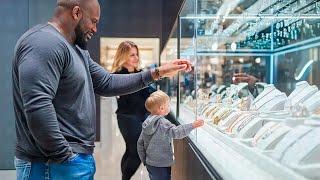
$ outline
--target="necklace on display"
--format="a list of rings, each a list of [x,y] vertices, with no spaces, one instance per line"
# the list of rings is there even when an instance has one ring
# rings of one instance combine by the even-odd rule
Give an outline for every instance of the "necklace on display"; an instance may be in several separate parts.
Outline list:
[[[272,156],[276,159],[281,160],[287,150],[294,145],[297,141],[310,132],[311,132],[313,128],[312,127],[304,126],[298,126],[290,131],[276,147]]]
[[[276,129],[280,127],[281,125],[280,123],[270,122],[268,123],[270,124],[266,124],[265,127],[264,127],[257,132],[253,139],[252,143],[254,146],[258,146],[257,145],[260,139],[264,139],[266,138],[273,133]]]
[[[299,85],[288,97],[288,100],[285,105],[286,108],[290,108],[291,106],[295,105],[296,101],[293,100],[296,99],[298,95],[299,96],[303,91],[303,90],[308,89],[306,88],[310,87],[310,85],[304,81],[303,81],[304,83]]]
[[[290,101],[294,102],[291,104],[295,105],[295,104],[304,102],[305,100],[309,98],[318,91],[318,88],[315,86],[308,86],[307,88],[303,88],[299,94],[299,97],[298,95]]]
[[[273,98],[269,99],[261,104],[258,105],[260,106],[256,106],[256,109],[259,110],[261,110],[259,109],[270,103],[274,103],[271,105],[274,105],[278,103],[279,103],[279,101],[285,100],[287,98],[285,94],[283,93],[275,95],[274,94]]]
[[[265,101],[269,101],[273,99],[274,99],[275,96],[280,96],[278,95],[283,94],[281,92],[276,90],[275,88],[273,91],[268,92],[268,94],[259,99],[254,105],[253,103],[253,107],[257,110],[267,102]]]
[[[270,93],[275,90],[277,89],[272,85],[273,86],[269,85],[271,86],[267,86],[263,92],[261,92],[261,94],[257,96],[253,103],[253,105],[254,105]]]

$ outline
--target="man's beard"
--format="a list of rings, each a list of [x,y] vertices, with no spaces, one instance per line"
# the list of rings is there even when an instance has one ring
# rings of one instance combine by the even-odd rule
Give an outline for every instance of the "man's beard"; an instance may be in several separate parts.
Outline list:
[[[75,30],[76,39],[75,40],[75,45],[78,45],[81,49],[86,50],[87,50],[87,41],[85,39],[85,33],[82,31],[80,26],[81,22],[81,20],[76,27]]]

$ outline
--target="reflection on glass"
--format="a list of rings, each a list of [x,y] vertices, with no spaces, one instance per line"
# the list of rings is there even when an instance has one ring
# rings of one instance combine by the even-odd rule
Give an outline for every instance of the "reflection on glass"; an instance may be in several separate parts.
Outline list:
[[[307,81],[311,84],[316,85],[320,85],[319,70],[319,46],[317,47],[309,48],[302,50],[298,50],[291,52],[285,53],[285,52],[275,56],[276,62],[276,75],[275,84],[278,89],[287,93],[288,94],[295,88],[295,84],[299,81]]]
[[[267,80],[266,74],[267,70],[266,62],[270,60],[270,57],[266,56],[198,56],[196,67],[196,69],[194,69],[189,73],[182,73],[180,77],[180,102],[188,107],[195,112],[195,101],[196,97],[202,96],[200,91],[207,92],[203,94],[218,93],[219,94],[226,90],[232,85],[232,78],[235,73],[246,73],[256,77],[260,82],[266,82]]]

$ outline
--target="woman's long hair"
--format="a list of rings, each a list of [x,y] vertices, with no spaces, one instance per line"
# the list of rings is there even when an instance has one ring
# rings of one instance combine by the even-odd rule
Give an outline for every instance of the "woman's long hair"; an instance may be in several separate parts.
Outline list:
[[[130,49],[134,47],[135,48],[137,49],[137,54],[139,58],[139,62],[140,64],[140,59],[138,46],[133,42],[131,41],[125,41],[121,43],[120,44],[117,49],[116,53],[114,57],[114,62],[113,62],[111,71],[112,73],[117,72],[122,70],[124,64],[125,64],[130,52]],[[134,69],[137,71],[141,69],[138,67]]]

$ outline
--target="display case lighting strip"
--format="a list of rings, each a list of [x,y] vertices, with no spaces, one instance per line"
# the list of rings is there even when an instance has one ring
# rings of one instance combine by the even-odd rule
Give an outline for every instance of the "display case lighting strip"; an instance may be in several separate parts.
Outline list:
[[[320,46],[320,42],[315,43],[309,44],[307,45],[299,46],[295,48],[291,48],[286,50],[282,50],[278,52],[273,53],[273,55],[277,55],[276,56],[289,53],[298,51],[307,49],[312,48],[319,46]]]
[[[316,42],[320,42],[320,37],[315,37],[317,38],[313,38],[309,39],[299,42],[289,45],[286,45],[286,46],[274,49],[275,53],[283,51],[289,49],[296,47],[297,47],[307,44]]]
[[[268,53],[238,53],[240,52],[230,53],[227,52],[223,53],[224,52],[217,53],[211,52],[207,52],[203,53],[201,52],[196,54],[199,56],[259,56],[257,57],[262,56],[266,56],[268,57],[272,54]]]
[[[221,17],[213,16],[189,16],[181,17],[181,19],[192,19],[192,20],[196,19],[200,20],[211,19],[320,19],[320,15],[319,14],[309,15],[296,15],[298,14],[291,15],[287,14],[289,15],[237,15],[219,16]]]

